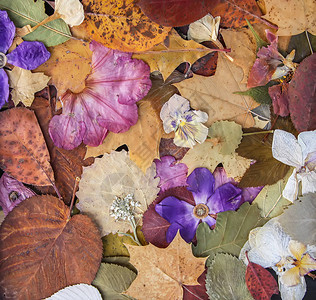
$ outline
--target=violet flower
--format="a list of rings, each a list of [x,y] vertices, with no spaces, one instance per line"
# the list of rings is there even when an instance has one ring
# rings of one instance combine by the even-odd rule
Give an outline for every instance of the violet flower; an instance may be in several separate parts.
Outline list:
[[[6,73],[3,69],[7,63],[27,70],[31,70],[35,69],[49,59],[50,55],[43,43],[37,41],[33,42],[24,41],[15,49],[10,53],[6,54],[12,43],[15,35],[15,27],[13,23],[9,18],[6,11],[0,11],[0,108],[7,102],[9,95],[9,87],[8,78]]]
[[[187,177],[188,190],[192,192],[195,201],[195,205],[189,204],[189,203],[172,196],[167,197],[155,206],[156,212],[171,224],[168,229],[166,235],[166,239],[169,244],[172,241],[178,230],[180,230],[180,234],[187,243],[191,242],[195,235],[199,222],[206,222],[210,227],[216,224],[215,214],[225,211],[238,209],[243,202],[242,195],[242,190],[231,183],[226,183],[216,188],[215,187],[215,179],[212,173],[206,168],[197,168]]]

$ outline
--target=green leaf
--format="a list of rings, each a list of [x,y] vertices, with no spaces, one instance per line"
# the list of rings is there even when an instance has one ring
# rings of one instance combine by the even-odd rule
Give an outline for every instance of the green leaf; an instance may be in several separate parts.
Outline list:
[[[268,92],[269,88],[269,87],[273,85],[274,84],[268,84],[264,86],[259,86],[252,88],[251,88],[246,91],[234,92],[234,94],[245,95],[252,97],[256,102],[262,104],[266,104],[270,105],[272,104],[272,100]]]
[[[267,47],[268,45],[269,44],[260,38],[260,37],[254,29],[253,27],[247,19],[246,20],[246,21],[249,27],[253,34],[256,41],[257,47],[256,51],[258,52],[259,49],[263,47]]]
[[[102,295],[103,299],[108,299],[123,300],[130,299],[130,297],[120,294],[125,291],[126,291],[131,284],[136,278],[136,274],[128,268],[113,264],[101,263],[101,265],[92,284],[93,285],[98,288],[98,289]]]
[[[316,245],[316,230],[315,232],[316,224],[316,193],[309,193],[299,198],[299,200],[295,201],[293,205],[289,206],[284,212],[278,219],[285,232],[290,235],[292,239],[296,240],[306,245]]]
[[[241,261],[235,257],[231,255],[222,253],[223,254],[217,254],[208,269],[206,279],[206,285],[207,293],[211,299],[229,300],[233,299],[238,300],[252,300],[253,298],[250,293],[246,285],[245,278],[246,269],[246,265]]]
[[[208,256],[211,260],[215,255],[217,253],[223,252],[238,256],[242,247],[248,239],[249,232],[254,228],[262,225],[269,219],[265,219],[260,216],[260,211],[256,205],[250,205],[247,201],[239,208],[237,212],[233,211],[228,211],[220,213],[217,216],[216,225],[214,230],[211,230],[207,223],[203,222],[198,226],[196,234],[197,240],[197,246],[192,245],[193,254],[198,257],[204,257]]]
[[[6,10],[10,18],[14,23],[16,27],[22,28],[26,25],[29,25],[33,27],[43,20],[49,16],[45,14],[44,1],[42,0],[38,0],[35,2],[32,0],[0,0],[0,10]],[[44,43],[46,47],[54,46],[65,42],[71,37],[71,33],[68,26],[62,19],[58,19],[50,22],[40,27],[33,32],[26,35],[22,39],[29,41],[39,41]]]

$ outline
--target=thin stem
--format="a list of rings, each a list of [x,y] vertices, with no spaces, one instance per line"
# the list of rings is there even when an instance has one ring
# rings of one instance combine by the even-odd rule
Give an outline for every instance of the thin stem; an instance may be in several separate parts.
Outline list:
[[[52,185],[59,199],[62,200],[62,197],[60,193],[59,192],[59,191],[54,183],[52,181]]]
[[[70,217],[74,202],[75,196],[76,191],[79,183],[80,179],[81,178],[77,177],[76,176],[75,183],[73,190],[72,197],[69,209],[68,220],[70,220]]]
[[[133,236],[133,235],[126,233],[122,232],[118,232],[118,234],[120,234],[126,236],[130,238],[137,244],[140,246],[142,246]]]
[[[266,219],[271,213],[279,202],[282,196],[282,193],[278,198],[277,200],[269,211],[265,216]]]
[[[140,246],[142,246],[142,245],[139,240],[137,234],[137,229],[135,221],[135,220],[134,216],[130,221],[131,225],[132,225],[133,233],[135,238],[135,242]]]
[[[31,29],[32,32],[36,30],[39,27],[47,23],[60,18],[61,17],[59,13],[57,12],[56,11],[53,15],[49,16],[43,20],[33,27]]]
[[[311,54],[313,54],[313,50],[312,47],[308,34],[308,33],[305,29],[305,33],[309,47],[311,51]]]
[[[264,134],[273,133],[274,131],[275,130],[270,130],[268,131],[263,131],[257,132],[243,133],[242,136],[247,136],[259,134]]]

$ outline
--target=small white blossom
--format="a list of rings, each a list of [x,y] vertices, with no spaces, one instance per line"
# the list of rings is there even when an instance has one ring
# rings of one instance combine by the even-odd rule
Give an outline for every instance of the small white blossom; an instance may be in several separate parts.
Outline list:
[[[135,208],[140,207],[140,203],[134,200],[133,194],[129,194],[123,198],[119,197],[116,196],[110,208],[110,215],[116,219],[114,220],[124,220],[131,221],[135,219]]]
[[[188,100],[176,94],[175,94],[164,104],[162,108],[160,113],[160,117],[163,122],[164,131],[167,133],[174,131],[175,133],[174,144],[181,147],[188,147],[193,148],[197,141],[199,144],[204,142],[208,134],[208,128],[202,124],[208,120],[208,114],[202,111],[190,110],[190,105]]]
[[[83,22],[84,18],[84,13],[83,6],[80,2],[79,0],[56,0],[55,3],[55,10],[68,25],[72,27],[73,26],[77,26],[81,24]]]
[[[302,194],[304,194],[316,192],[316,131],[311,131],[301,132],[298,136],[298,141],[293,134],[282,130],[275,130],[273,138],[272,151],[273,157],[283,163],[295,168],[286,185],[283,191],[283,196],[292,202],[297,199],[299,187],[299,182],[302,182]]]

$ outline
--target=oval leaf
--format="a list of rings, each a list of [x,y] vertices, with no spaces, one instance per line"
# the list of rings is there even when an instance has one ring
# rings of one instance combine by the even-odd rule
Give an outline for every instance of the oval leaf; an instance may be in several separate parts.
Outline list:
[[[89,217],[82,215],[76,215],[68,220],[69,209],[60,199],[47,195],[45,196],[36,196],[25,200],[6,217],[0,228],[0,299],[41,299],[49,296],[66,286],[81,283],[91,284],[98,269],[102,254],[102,244],[99,232]]]
[[[67,287],[59,291],[50,297],[45,300],[74,300],[72,299],[81,300],[102,300],[101,294],[99,292],[96,288],[90,285],[84,284],[77,284],[79,285],[75,285]]]
[[[20,107],[7,110],[0,113],[0,167],[13,177],[22,182],[29,184],[43,186],[50,185],[54,183],[53,171],[49,162],[50,158],[46,144],[42,133],[37,121],[35,113],[25,108]]]

